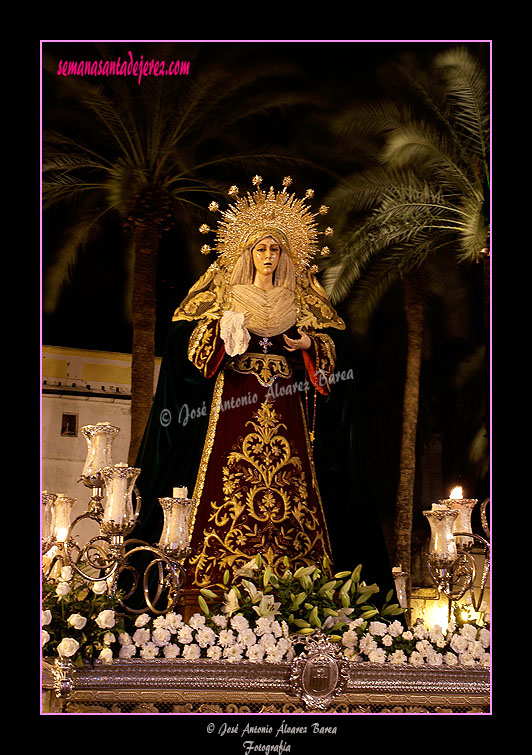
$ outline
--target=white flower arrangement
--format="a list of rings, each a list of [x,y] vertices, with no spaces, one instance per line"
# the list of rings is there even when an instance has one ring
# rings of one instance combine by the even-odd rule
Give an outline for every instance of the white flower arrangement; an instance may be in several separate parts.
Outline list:
[[[275,579],[269,567],[253,560],[240,571],[240,586],[232,585],[222,597],[204,589],[199,601],[202,612],[194,614],[186,623],[176,611],[155,618],[144,612],[133,619],[119,619],[105,582],[87,585],[69,571],[64,569],[59,581],[45,584],[42,619],[43,654],[47,657],[69,658],[78,665],[96,660],[109,663],[116,659],[222,660],[231,663],[244,661],[273,663],[290,662],[297,654],[305,637],[320,629],[340,648],[345,658],[355,662],[423,667],[454,666],[487,668],[490,663],[490,633],[487,627],[458,619],[445,630],[437,626],[428,628],[420,620],[412,627],[406,628],[393,604],[385,603],[385,610],[380,613],[366,601],[376,590],[359,579],[360,567],[352,573],[342,573],[334,579],[321,574],[316,566],[306,567],[288,575],[284,581]],[[205,597],[218,599],[218,612],[209,610]]]

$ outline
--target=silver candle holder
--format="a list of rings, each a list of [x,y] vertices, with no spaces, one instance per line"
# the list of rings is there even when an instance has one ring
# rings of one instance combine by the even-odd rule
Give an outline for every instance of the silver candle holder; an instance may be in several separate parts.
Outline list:
[[[462,498],[462,488],[455,488],[448,498],[433,504],[431,510],[422,512],[429,522],[431,530],[431,537],[427,557],[428,570],[438,590],[438,594],[443,593],[451,602],[460,600],[469,591],[474,610],[478,611],[482,602],[490,567],[490,551],[489,532],[486,516],[486,510],[490,499],[485,500],[481,507],[481,520],[486,538],[472,532],[471,521],[471,514],[479,500]],[[472,550],[475,543],[481,545],[483,552],[483,565],[478,598],[475,593],[475,585],[477,574],[476,562]]]
[[[111,464],[111,446],[120,429],[105,422],[81,428],[88,445],[87,456],[80,481],[93,490],[87,510],[70,523],[70,511],[73,499],[46,492],[43,496],[43,567],[45,578],[51,578],[59,566],[70,565],[88,584],[105,581],[125,613],[138,614],[148,611],[158,615],[167,613],[176,607],[186,575],[183,562],[190,552],[188,522],[193,501],[185,497],[158,500],[163,508],[165,522],[159,543],[153,545],[129,536],[137,523],[142,501],[135,483],[142,470],[123,463]],[[100,533],[81,546],[73,533],[81,522],[95,521]],[[53,554],[53,564],[45,569],[44,564]],[[142,596],[139,604],[139,589]]]

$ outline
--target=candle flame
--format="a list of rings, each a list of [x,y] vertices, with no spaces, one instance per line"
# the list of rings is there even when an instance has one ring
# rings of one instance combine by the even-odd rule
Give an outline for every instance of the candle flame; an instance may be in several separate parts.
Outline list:
[[[450,500],[451,499],[462,499],[463,497],[463,490],[461,486],[457,486],[452,489],[449,495]]]

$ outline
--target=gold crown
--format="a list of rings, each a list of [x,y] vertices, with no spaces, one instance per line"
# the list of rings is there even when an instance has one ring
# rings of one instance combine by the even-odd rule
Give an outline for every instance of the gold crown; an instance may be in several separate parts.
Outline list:
[[[290,177],[283,178],[283,190],[276,192],[272,186],[268,192],[261,189],[262,178],[257,175],[251,181],[257,187],[256,191],[240,198],[238,187],[232,185],[227,194],[237,200],[224,211],[220,211],[222,217],[218,224],[214,247],[206,244],[200,249],[205,255],[215,250],[218,254],[218,266],[231,271],[251,236],[262,228],[271,232],[279,231],[288,243],[296,274],[301,275],[311,264],[312,258],[317,255],[326,256],[331,253],[328,246],[319,247],[319,235],[332,236],[333,230],[330,226],[323,231],[318,231],[317,217],[325,215],[329,209],[324,204],[314,214],[304,200],[314,197],[314,192],[311,188],[307,190],[302,200],[286,191],[293,181]],[[213,231],[208,224],[204,224],[198,229],[205,234]],[[208,209],[213,212],[219,211],[219,203],[211,202]]]

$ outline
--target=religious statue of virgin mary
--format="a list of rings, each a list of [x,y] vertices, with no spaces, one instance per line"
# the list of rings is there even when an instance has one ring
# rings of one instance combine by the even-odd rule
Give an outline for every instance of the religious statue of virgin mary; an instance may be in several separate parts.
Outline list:
[[[194,285],[175,312],[162,361],[156,395],[136,465],[142,469],[138,483],[142,493],[140,536],[155,540],[163,522],[157,498],[169,495],[175,486],[186,487],[194,502],[190,520],[191,553],[185,564],[189,589],[220,585],[226,570],[233,574],[259,552],[276,574],[285,571],[284,556],[288,556],[292,567],[328,562],[339,570],[363,563],[366,580],[384,580],[382,587],[390,587],[391,578],[384,541],[362,455],[354,408],[354,375],[352,357],[344,321],[336,314],[316,276],[315,257],[330,253],[327,246],[318,247],[320,235],[331,236],[332,228],[319,232],[317,219],[327,208],[312,213],[305,201],[313,197],[310,189],[302,201],[286,191],[292,179],[284,179],[282,191],[260,189],[261,177],[254,177],[255,191],[240,198],[236,186],[229,190],[235,202],[220,214],[214,249],[205,244],[203,253],[217,252],[217,259]],[[213,202],[208,209],[219,212],[218,204]],[[199,231],[211,232],[206,224]]]

